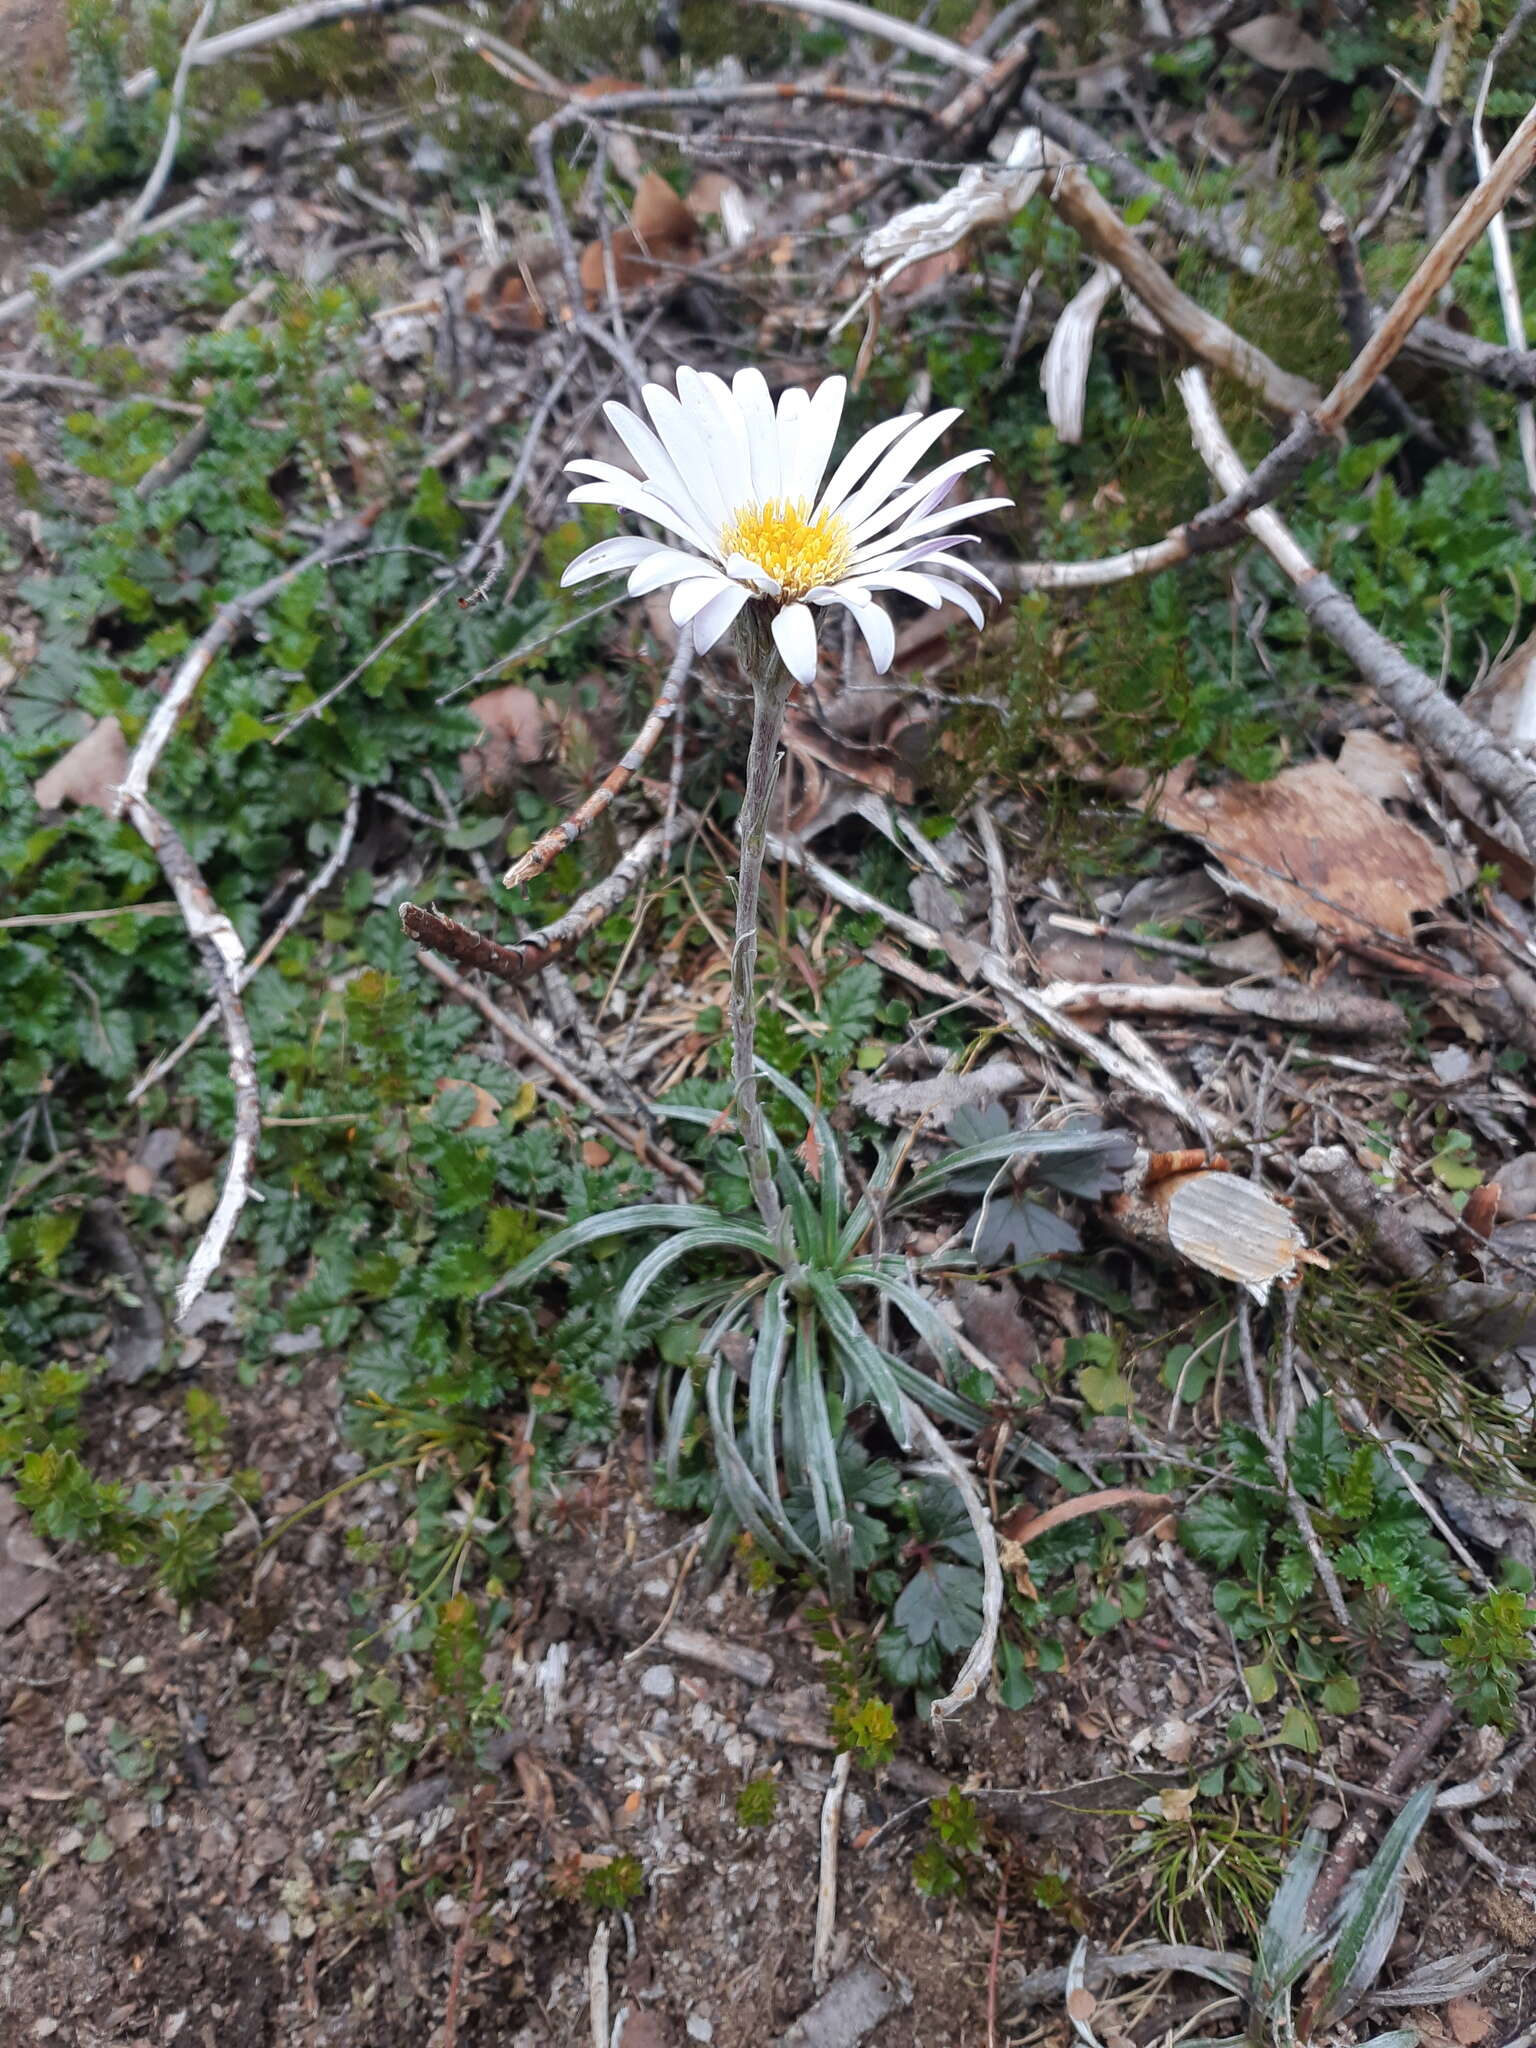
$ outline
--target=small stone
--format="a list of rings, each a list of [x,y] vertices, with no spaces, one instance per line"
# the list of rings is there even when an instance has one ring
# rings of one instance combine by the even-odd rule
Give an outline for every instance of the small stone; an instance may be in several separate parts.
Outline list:
[[[670,1701],[675,1695],[677,1686],[676,1675],[670,1666],[662,1664],[649,1666],[643,1673],[640,1680],[640,1691],[645,1697],[661,1701]]]
[[[147,1659],[141,1655],[135,1655],[129,1659],[121,1666],[120,1676],[126,1678],[135,1677],[142,1674],[147,1668]]]
[[[71,1739],[83,1733],[89,1725],[88,1717],[83,1712],[75,1711],[67,1715],[64,1724],[65,1737]]]
[[[281,1948],[288,1946],[292,1939],[292,1923],[287,1910],[279,1909],[268,1918],[264,1925],[264,1931],[269,1941],[275,1946]]]
[[[714,2031],[712,2023],[702,2015],[690,2014],[686,2021],[686,2030],[690,2039],[705,2043],[712,2042]]]

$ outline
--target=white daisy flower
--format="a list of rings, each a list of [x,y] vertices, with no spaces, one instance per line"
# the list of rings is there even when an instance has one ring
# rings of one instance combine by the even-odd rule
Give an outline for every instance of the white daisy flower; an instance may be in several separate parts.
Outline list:
[[[987,449],[959,454],[915,482],[911,472],[960,413],[958,409],[886,419],[860,437],[824,483],[848,388],[845,377],[830,377],[813,392],[788,388],[775,405],[761,371],[743,368],[728,386],[717,374],[679,368],[676,395],[653,383],[642,391],[651,426],[627,407],[610,401],[605,414],[641,471],[638,477],[608,462],[582,458],[566,468],[591,479],[571,491],[570,502],[615,505],[668,531],[670,541],[628,536],[601,541],[573,560],[561,580],[567,586],[623,570],[635,596],[673,585],[670,613],[678,624],[691,622],[697,649],[711,648],[753,599],[771,609],[772,637],[786,669],[802,685],[814,682],[817,664],[817,607],[845,606],[859,626],[879,674],[890,668],[895,628],[875,593],[898,592],[934,608],[953,602],[980,628],[984,620],[971,584],[999,597],[988,577],[952,552],[978,538],[955,530],[957,521],[1011,504],[1002,497],[941,509],[961,476],[988,458]]]

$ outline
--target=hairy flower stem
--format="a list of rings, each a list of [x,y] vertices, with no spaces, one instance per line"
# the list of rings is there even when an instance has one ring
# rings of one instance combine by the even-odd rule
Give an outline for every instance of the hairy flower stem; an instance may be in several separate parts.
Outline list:
[[[731,1012],[735,1111],[754,1202],[767,1229],[785,1240],[783,1249],[789,1253],[788,1227],[774,1179],[756,1071],[754,986],[758,936],[760,888],[771,802],[777,777],[777,759],[792,683],[753,605],[747,609],[738,632],[738,648],[753,688],[754,712],[744,794],[739,821],[740,856],[731,980]]]

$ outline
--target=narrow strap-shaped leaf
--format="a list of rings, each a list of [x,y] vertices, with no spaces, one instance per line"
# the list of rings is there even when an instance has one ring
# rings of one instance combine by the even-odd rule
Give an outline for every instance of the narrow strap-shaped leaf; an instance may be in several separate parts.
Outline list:
[[[1434,1782],[1422,1787],[1404,1804],[1352,1895],[1347,1893],[1344,1915],[1329,1964],[1327,1986],[1318,2014],[1319,2026],[1344,2018],[1374,1982],[1393,1940],[1402,1906],[1402,1879],[1405,1863],[1432,1807],[1437,1787]]]
[[[778,1460],[775,1425],[779,1406],[779,1391],[788,1354],[790,1331],[786,1308],[787,1283],[781,1278],[774,1280],[766,1291],[748,1381],[748,1459],[759,1481],[775,1500],[778,1496]]]
[[[830,1586],[835,1601],[847,1601],[853,1593],[850,1548],[851,1531],[847,1519],[846,1504],[827,1407],[814,1316],[802,1313],[798,1326],[792,1387],[800,1425],[800,1440]]]
[[[668,1416],[663,1447],[664,1470],[669,1484],[675,1485],[679,1482],[682,1444],[696,1405],[694,1382],[690,1373],[680,1372],[674,1376],[672,1401]]]
[[[1253,2013],[1266,2019],[1283,2017],[1289,2010],[1288,1988],[1327,1946],[1327,1934],[1307,1931],[1306,1912],[1325,1850],[1327,1838],[1318,1830],[1309,1828],[1287,1867],[1258,1940],[1250,1996]]]
[[[710,1369],[706,1379],[706,1395],[717,1467],[733,1512],[766,1553],[779,1562],[790,1565],[796,1557],[816,1567],[817,1559],[793,1530],[781,1507],[776,1510],[741,1456],[730,1414],[730,1368],[719,1360]]]
[[[814,1271],[810,1277],[811,1289],[826,1326],[846,1358],[862,1396],[874,1400],[903,1451],[911,1449],[911,1434],[903,1397],[888,1358],[864,1330],[854,1310],[829,1274]]]
[[[657,1280],[673,1265],[695,1251],[711,1249],[737,1249],[749,1251],[771,1262],[774,1250],[764,1231],[754,1225],[731,1223],[717,1217],[707,1225],[684,1229],[654,1248],[642,1259],[628,1278],[615,1303],[615,1321],[621,1327],[629,1320]]]
[[[809,1130],[815,1131],[820,1148],[820,1181],[823,1227],[831,1231],[848,1198],[839,1142],[825,1113],[818,1108],[810,1096],[788,1077],[759,1059],[757,1068],[785,1098],[805,1116]]]
[[[719,1212],[706,1206],[682,1204],[634,1204],[622,1209],[591,1216],[554,1233],[508,1273],[500,1284],[503,1290],[521,1286],[552,1263],[600,1241],[634,1232],[659,1229],[683,1230],[721,1222]]]

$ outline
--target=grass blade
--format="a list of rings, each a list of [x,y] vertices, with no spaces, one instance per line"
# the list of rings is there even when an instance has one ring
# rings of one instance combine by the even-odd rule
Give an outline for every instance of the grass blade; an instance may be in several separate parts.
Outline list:
[[[843,1297],[831,1275],[813,1270],[809,1283],[821,1316],[848,1365],[859,1397],[873,1399],[902,1450],[911,1450],[911,1435],[901,1391],[887,1357],[862,1327],[850,1303]]]

